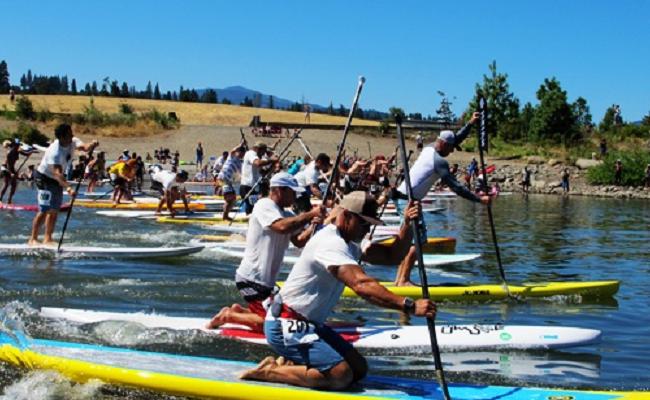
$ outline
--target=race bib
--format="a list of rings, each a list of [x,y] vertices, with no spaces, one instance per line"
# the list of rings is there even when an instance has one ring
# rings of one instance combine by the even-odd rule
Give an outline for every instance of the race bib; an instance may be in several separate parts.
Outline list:
[[[46,190],[38,190],[38,205],[40,206],[49,207],[51,202],[51,198],[52,196],[50,191]]]
[[[315,325],[306,321],[280,318],[282,328],[284,343],[287,346],[292,346],[311,343],[318,340],[319,336],[315,331]]]

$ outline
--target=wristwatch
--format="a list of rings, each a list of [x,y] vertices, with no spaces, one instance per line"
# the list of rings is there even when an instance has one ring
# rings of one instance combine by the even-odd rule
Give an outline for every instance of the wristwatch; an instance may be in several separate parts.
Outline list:
[[[403,309],[406,313],[413,314],[415,311],[415,303],[413,299],[408,297],[405,297],[403,303]]]

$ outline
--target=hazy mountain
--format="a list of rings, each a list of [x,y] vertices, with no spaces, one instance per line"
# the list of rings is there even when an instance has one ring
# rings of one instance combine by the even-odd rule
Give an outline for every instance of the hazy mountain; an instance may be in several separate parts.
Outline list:
[[[246,88],[242,86],[231,86],[220,89],[213,89],[216,90],[219,102],[223,102],[223,99],[228,99],[234,104],[238,105],[244,101],[247,96],[250,99],[254,102],[258,101],[261,103],[254,106],[269,107],[271,95],[262,93],[258,91]],[[296,102],[273,95],[274,108],[287,108]],[[311,104],[314,109],[323,109],[323,106]],[[197,90],[199,96],[209,88]]]

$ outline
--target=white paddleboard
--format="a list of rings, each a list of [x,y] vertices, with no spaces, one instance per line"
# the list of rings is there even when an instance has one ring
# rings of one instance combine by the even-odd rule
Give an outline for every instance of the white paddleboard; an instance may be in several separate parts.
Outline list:
[[[159,257],[182,256],[199,252],[204,249],[204,246],[169,247],[115,247],[71,246],[63,245],[59,253],[56,246],[30,246],[26,244],[0,244],[0,254],[15,256],[59,257],[70,258],[150,258]]]
[[[423,259],[425,266],[432,267],[449,264],[472,261],[480,257],[482,255],[475,253],[471,253],[467,254],[423,254]],[[244,254],[245,245],[243,246],[239,243],[214,243],[214,245],[210,246],[210,250],[214,251],[226,256],[241,259]],[[284,256],[283,262],[292,264],[298,261],[299,255],[298,253],[289,251]]]
[[[439,347],[446,350],[497,349],[537,349],[560,348],[590,344],[599,340],[601,332],[597,330],[568,327],[544,326],[511,326],[498,324],[490,325],[440,325],[436,327]],[[96,323],[104,321],[117,321],[137,323],[149,328],[163,328],[175,330],[200,330],[221,336],[259,344],[267,344],[262,333],[258,333],[245,326],[230,324],[224,326],[220,329],[210,330],[204,328],[210,318],[172,317],[158,314],[101,312],[100,311],[43,307],[40,314],[44,317],[64,319],[79,323]],[[419,326],[360,326],[333,327],[339,334],[359,348],[380,348],[403,349],[425,347],[431,347],[427,325]]]

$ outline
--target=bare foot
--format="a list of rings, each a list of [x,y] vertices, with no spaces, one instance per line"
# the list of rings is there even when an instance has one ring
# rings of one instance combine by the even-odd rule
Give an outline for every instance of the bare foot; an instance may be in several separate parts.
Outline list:
[[[42,243],[43,246],[54,246],[58,244],[58,243],[52,240],[44,240]]]
[[[225,313],[227,312],[229,308],[228,307],[224,307],[216,314],[212,317],[212,318],[205,326],[206,329],[215,329],[219,327],[225,323],[225,321],[223,321]]]
[[[30,246],[35,247],[40,246],[40,242],[37,241],[39,240],[30,239],[28,242],[28,246]]]
[[[240,379],[249,380],[263,380],[268,371],[278,366],[274,357],[270,356],[264,359],[259,363],[257,367],[243,372],[239,377]]]

